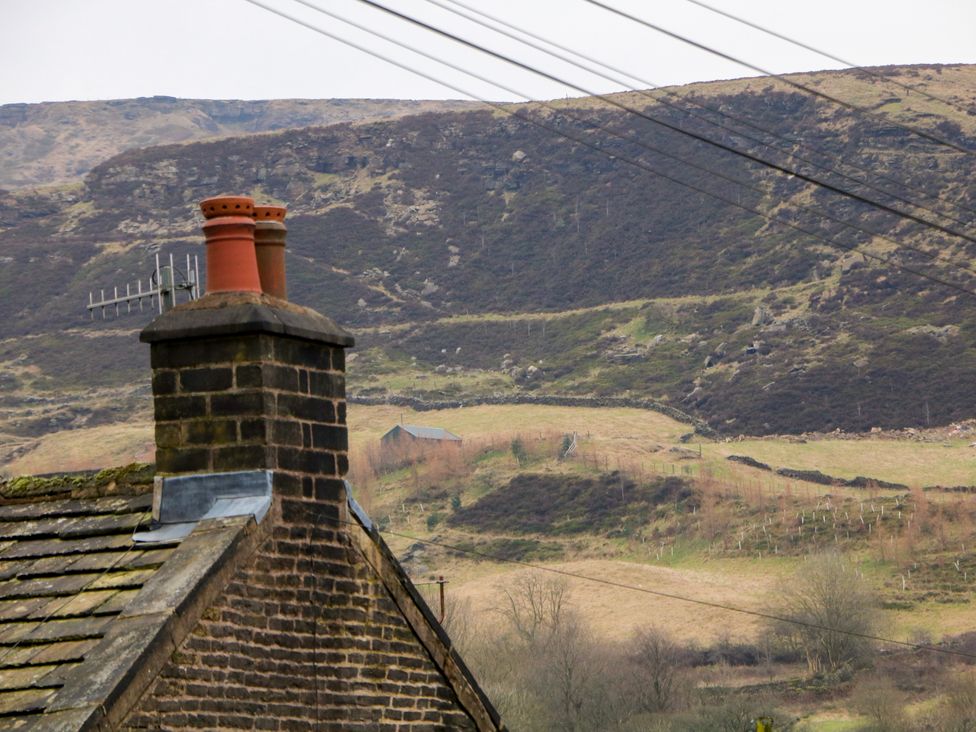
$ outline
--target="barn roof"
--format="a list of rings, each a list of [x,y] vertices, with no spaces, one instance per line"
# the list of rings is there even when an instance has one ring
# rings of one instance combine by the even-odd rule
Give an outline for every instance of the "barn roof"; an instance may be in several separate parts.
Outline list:
[[[440,427],[430,427],[404,424],[398,426],[402,429],[418,439],[442,440],[451,441],[461,441],[460,437]]]

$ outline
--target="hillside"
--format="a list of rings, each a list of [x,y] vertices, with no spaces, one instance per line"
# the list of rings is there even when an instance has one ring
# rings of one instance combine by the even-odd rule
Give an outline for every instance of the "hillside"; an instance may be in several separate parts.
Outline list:
[[[941,720],[942,706],[964,678],[972,688],[972,659],[878,643],[864,663],[812,675],[763,614],[783,612],[790,590],[824,553],[843,552],[845,573],[878,604],[880,636],[971,654],[973,636],[972,496],[923,484],[933,478],[972,481],[971,423],[938,430],[837,439],[739,441],[687,446],[676,439],[684,425],[643,411],[521,407],[479,407],[404,416],[408,420],[445,426],[465,436],[464,444],[404,453],[394,463],[377,444],[378,428],[401,417],[394,408],[350,408],[355,491],[435,608],[439,601],[435,577],[446,577],[450,631],[496,696],[513,728],[561,728],[532,722],[558,706],[560,686],[533,683],[548,670],[521,649],[543,653],[513,616],[520,603],[537,609],[556,596],[562,609],[552,622],[580,632],[547,659],[550,668],[571,669],[588,705],[605,701],[606,691],[639,672],[628,666],[649,629],[681,647],[669,660],[691,689],[658,713],[739,700],[755,718],[758,709],[770,710],[779,730],[964,730]],[[814,442],[819,449],[818,468],[841,475],[855,454],[858,467],[878,470],[912,488],[879,488],[870,478],[857,487],[813,484],[726,459],[730,452],[802,464]],[[711,724],[676,717],[655,727],[648,719],[622,729],[712,730],[745,729],[720,710]],[[874,724],[868,695],[911,719],[902,726]],[[560,459],[561,437],[584,426],[575,456]],[[505,689],[543,700],[536,708]],[[582,728],[615,729],[608,722]]]
[[[77,180],[99,163],[125,150],[210,138],[372,119],[387,119],[424,111],[462,109],[474,105],[464,102],[341,99],[323,100],[191,100],[157,96],[146,98],[98,101],[53,102],[36,104],[8,104],[0,106],[0,149],[4,158],[0,173],[0,188],[43,185]]]
[[[945,261],[973,262],[973,246],[770,173],[588,99],[556,102],[569,118],[537,105],[511,106],[520,118],[483,110],[424,114],[387,121],[337,125],[127,151],[98,165],[74,186],[6,192],[0,202],[0,430],[7,444],[24,444],[50,431],[111,423],[143,414],[148,406],[147,355],[134,336],[149,314],[89,323],[83,307],[89,291],[146,277],[153,253],[201,252],[196,201],[222,190],[288,203],[291,298],[326,312],[356,332],[358,343],[350,365],[350,391],[379,398],[398,393],[439,400],[475,395],[562,394],[653,398],[704,419],[724,434],[761,434],[946,424],[976,413],[976,320],[968,296],[796,232],[623,163],[632,156],[666,174],[865,250],[972,288],[975,279]],[[923,190],[939,204],[970,212],[976,207],[976,186],[968,157],[761,78],[687,86],[671,91],[817,148],[822,158],[858,165]],[[826,72],[798,77],[809,84],[976,148],[976,118],[916,96],[904,97],[854,72]],[[886,68],[883,72],[971,106],[976,95],[976,66]],[[618,98],[673,123],[715,134],[714,127],[635,92]],[[876,232],[890,233],[936,259],[814,217],[803,206],[810,204]],[[594,130],[594,125],[617,129],[682,158],[676,161]],[[750,182],[740,189],[688,165],[685,160]],[[551,125],[602,147],[599,152],[534,125]],[[747,151],[760,147],[729,132],[726,139]]]
[[[536,665],[512,631],[511,601],[524,602],[531,587],[558,594],[565,614],[559,627],[581,630],[551,667],[573,669],[587,704],[599,703],[608,692],[595,675],[621,683],[634,676],[633,651],[641,633],[653,628],[678,647],[672,660],[688,690],[672,699],[668,713],[703,713],[706,706],[739,698],[751,712],[772,708],[779,728],[820,732],[869,729],[860,689],[878,677],[886,679],[884,702],[893,709],[903,706],[919,721],[903,729],[958,729],[932,722],[932,714],[972,668],[972,659],[876,644],[867,667],[810,676],[795,648],[756,613],[778,613],[786,583],[803,571],[810,554],[840,549],[859,583],[876,593],[883,637],[972,653],[973,587],[967,573],[976,571],[972,497],[955,489],[921,488],[928,481],[972,481],[972,422],[944,430],[846,436],[684,443],[686,425],[649,410],[493,405],[421,413],[390,406],[349,406],[351,479],[356,497],[379,526],[436,613],[440,603],[435,577],[446,577],[447,623],[453,638],[516,729],[558,728],[531,723],[532,717],[560,707],[550,701],[528,708],[506,692],[506,682],[531,698],[549,700],[552,690],[531,680],[545,677],[546,664]],[[72,458],[101,452],[101,466],[118,457],[112,450],[128,440],[152,441],[148,422],[111,433],[106,429],[76,430],[48,439],[47,466],[69,465]],[[911,489],[815,484],[728,459],[731,454],[767,460],[774,466],[804,467],[814,449],[818,469],[843,476],[852,464],[871,475],[911,485]],[[132,466],[96,474],[0,481],[0,496],[6,498],[134,479],[145,480],[152,466]],[[463,444],[390,453],[378,439],[397,420],[447,427],[464,437]],[[723,729],[676,716],[671,731]],[[560,458],[565,435],[580,434],[575,456]],[[20,465],[44,470],[42,449]],[[616,717],[634,715],[629,706],[611,706]],[[583,728],[614,729],[612,725],[592,723]],[[656,729],[647,722],[622,729]]]

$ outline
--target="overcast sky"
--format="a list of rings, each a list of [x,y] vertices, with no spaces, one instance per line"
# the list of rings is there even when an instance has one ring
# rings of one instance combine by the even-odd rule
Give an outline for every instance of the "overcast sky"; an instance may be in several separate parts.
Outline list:
[[[403,71],[242,0],[3,0],[4,17],[0,30],[0,60],[3,70],[0,103],[103,99],[159,95],[225,99],[314,98],[464,98],[464,94]],[[703,0],[861,65],[976,62],[976,3],[966,0]],[[756,72],[694,49],[580,0],[457,0],[467,5],[624,69],[655,85],[756,75]],[[499,100],[536,99],[581,95],[580,91],[539,78],[412,27],[353,0],[307,0],[323,8],[506,85],[512,92],[477,82],[289,0],[259,0],[322,29],[385,54],[479,96]],[[602,0],[607,3],[776,73],[840,67],[837,63],[767,37],[683,0]],[[543,57],[433,5],[430,0],[378,0],[574,82],[588,91],[609,91],[620,87]],[[451,0],[432,0],[446,6]]]

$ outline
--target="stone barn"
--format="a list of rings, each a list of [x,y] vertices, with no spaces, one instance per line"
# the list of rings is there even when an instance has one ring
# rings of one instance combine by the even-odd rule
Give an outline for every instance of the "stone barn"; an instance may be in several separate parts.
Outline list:
[[[381,444],[385,447],[396,447],[408,445],[432,445],[451,444],[459,446],[462,444],[462,438],[442,428],[436,427],[428,427],[413,425],[399,424],[392,428],[381,437]]]

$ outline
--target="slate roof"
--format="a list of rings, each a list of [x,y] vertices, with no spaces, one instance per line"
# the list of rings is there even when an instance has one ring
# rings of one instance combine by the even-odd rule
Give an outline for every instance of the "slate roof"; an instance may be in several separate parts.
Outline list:
[[[418,439],[424,439],[448,441],[461,441],[460,437],[448,431],[444,428],[402,424],[397,426]],[[396,429],[396,427],[386,434],[388,435]]]
[[[133,532],[149,528],[152,510],[152,466],[134,465],[101,472],[0,480],[0,730],[68,732],[107,722],[110,729],[117,721],[118,704],[141,669],[155,669],[186,632],[178,615],[192,597],[208,592],[221,567],[226,566],[246,540],[248,516],[201,520],[191,534],[179,541],[134,543]]]
[[[173,545],[136,546],[131,539],[134,528],[149,520],[152,496],[146,495],[50,500],[0,506],[0,729],[28,729],[47,708],[50,701],[102,640],[109,626],[173,551]]]

